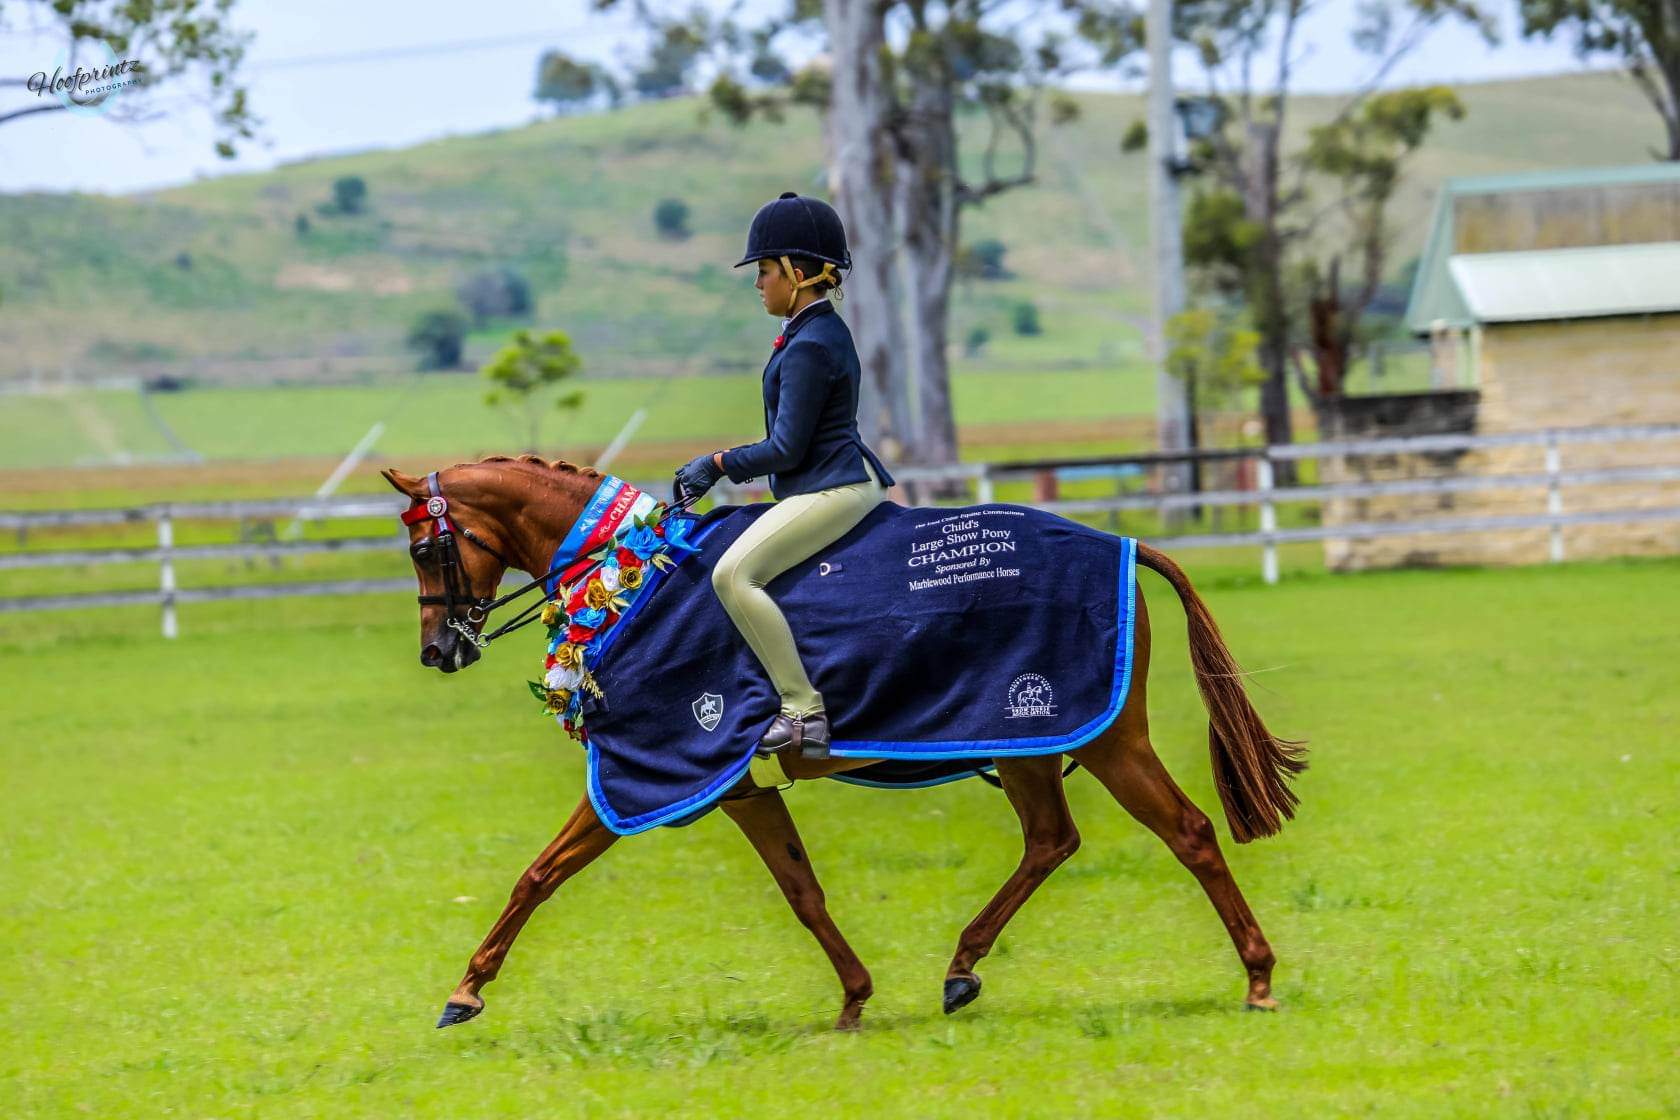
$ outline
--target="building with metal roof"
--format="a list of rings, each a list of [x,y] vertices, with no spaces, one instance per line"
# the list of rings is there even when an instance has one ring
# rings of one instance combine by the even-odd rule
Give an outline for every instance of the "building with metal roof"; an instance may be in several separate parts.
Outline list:
[[[1436,201],[1430,234],[1415,279],[1404,321],[1414,333],[1424,334],[1500,321],[1532,321],[1680,311],[1680,162],[1570,169],[1492,176],[1447,179]]]
[[[1680,162],[1449,179],[1441,188],[1404,319],[1411,331],[1430,336],[1434,391],[1355,401],[1331,418],[1345,437],[1411,434],[1528,432],[1557,428],[1680,423]],[[1551,544],[1542,529],[1512,529],[1450,538],[1402,535],[1326,541],[1326,560],[1337,569],[1416,563],[1519,563],[1545,559]],[[1556,498],[1539,487],[1532,493],[1504,490],[1389,498],[1345,511],[1327,506],[1326,525],[1346,517],[1402,521],[1447,513],[1485,517],[1534,512]],[[1449,466],[1427,455],[1398,455],[1326,466],[1360,480],[1430,475],[1442,469],[1472,474],[1531,473],[1543,468],[1535,447],[1474,450]],[[1563,533],[1571,557],[1680,553],[1680,522],[1576,525]],[[1631,442],[1551,449],[1561,469],[1674,466],[1674,443]],[[1680,482],[1573,487],[1566,507],[1573,512],[1622,510],[1632,505],[1680,507]]]

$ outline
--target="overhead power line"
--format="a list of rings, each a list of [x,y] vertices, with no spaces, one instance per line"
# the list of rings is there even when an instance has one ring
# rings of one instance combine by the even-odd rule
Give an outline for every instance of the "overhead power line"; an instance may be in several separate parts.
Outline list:
[[[568,45],[581,41],[595,41],[609,37],[623,37],[626,33],[623,29],[597,28],[586,32],[568,31],[539,31],[477,39],[465,39],[427,44],[268,60],[252,59],[248,65],[254,70],[263,70],[360,63],[402,58],[408,58],[521,45],[535,45],[558,42]]]

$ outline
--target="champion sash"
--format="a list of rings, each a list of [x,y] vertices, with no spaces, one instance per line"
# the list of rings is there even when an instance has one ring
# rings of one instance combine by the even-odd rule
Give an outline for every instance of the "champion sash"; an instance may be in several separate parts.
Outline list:
[[[655,498],[615,476],[607,475],[590,498],[576,522],[557,548],[550,568],[565,568],[547,581],[546,590],[551,599],[560,585],[568,584],[594,563],[586,555],[615,534],[628,519],[649,514],[657,503]]]

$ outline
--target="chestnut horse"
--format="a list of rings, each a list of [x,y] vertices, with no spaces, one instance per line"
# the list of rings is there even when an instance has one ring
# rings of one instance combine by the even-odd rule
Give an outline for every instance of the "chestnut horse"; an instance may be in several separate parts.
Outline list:
[[[421,663],[449,674],[478,660],[482,614],[448,624],[462,593],[483,604],[491,598],[508,566],[539,576],[604,476],[596,469],[524,456],[494,457],[437,472],[438,483],[463,542],[454,556],[440,558],[424,524],[411,524],[411,550],[422,593]],[[1123,710],[1104,732],[1066,754],[1096,777],[1122,806],[1163,841],[1201,885],[1225,925],[1247,974],[1246,1007],[1271,1010],[1274,954],[1227,867],[1209,819],[1176,785],[1155,754],[1149,736],[1145,697],[1152,637],[1141,586],[1135,596],[1134,670]],[[1210,750],[1217,788],[1234,839],[1240,843],[1277,833],[1298,802],[1287,781],[1306,766],[1302,744],[1273,737],[1248,699],[1239,669],[1206,606],[1182,570],[1168,557],[1140,542],[1136,557],[1171,583],[1187,613],[1190,659],[1209,718]],[[1061,755],[995,759],[996,773],[1022,828],[1025,848],[1017,868],[960,936],[944,982],[943,1007],[950,1014],[980,994],[975,965],[988,953],[1005,925],[1050,873],[1077,850],[1080,839],[1064,795]],[[836,1027],[854,1029],[873,990],[870,976],[825,909],[824,895],[783,798],[776,789],[760,789],[746,775],[720,804],[762,858],[799,920],[813,933],[838,974],[844,997]],[[617,840],[584,796],[557,836],[520,877],[504,910],[473,957],[439,1020],[440,1027],[466,1021],[482,1012],[482,988],[496,977],[515,938],[532,914],[559,886],[604,853]],[[869,759],[811,760],[794,757],[783,762],[790,779],[813,779],[875,762]],[[427,481],[387,469],[382,476],[418,505],[429,498]],[[460,565],[446,575],[440,559]]]

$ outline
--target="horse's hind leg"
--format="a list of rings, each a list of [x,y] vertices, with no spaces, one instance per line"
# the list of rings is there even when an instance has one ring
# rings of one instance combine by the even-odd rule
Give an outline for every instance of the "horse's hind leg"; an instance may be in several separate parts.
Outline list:
[[[477,1016],[484,1006],[478,990],[495,978],[515,938],[535,910],[565,881],[605,851],[618,838],[601,822],[585,796],[557,836],[520,877],[506,907],[472,959],[462,981],[448,1001],[437,1026],[451,1026]]]
[[[1224,923],[1248,974],[1247,1006],[1254,1009],[1276,1008],[1270,992],[1275,956],[1224,861],[1211,821],[1179,788],[1157,758],[1149,738],[1141,688],[1129,700],[1114,727],[1073,756],[1101,782],[1126,810],[1163,840],[1200,883]],[[1143,683],[1134,672],[1134,682]]]
[[[766,790],[760,793],[721,802],[724,812],[739,826],[768,868],[799,921],[814,934],[835,969],[843,988],[844,1004],[835,1028],[847,1031],[858,1027],[863,1006],[873,993],[870,974],[840,932],[826,910],[825,897],[791,817],[778,790]]]
[[[1016,870],[963,932],[944,983],[943,1008],[947,1015],[971,1002],[979,994],[980,980],[971,969],[989,952],[1003,928],[1041,883],[1079,847],[1079,837],[1064,796],[1060,755],[996,760],[997,772],[1009,801],[1021,820],[1025,849]]]

